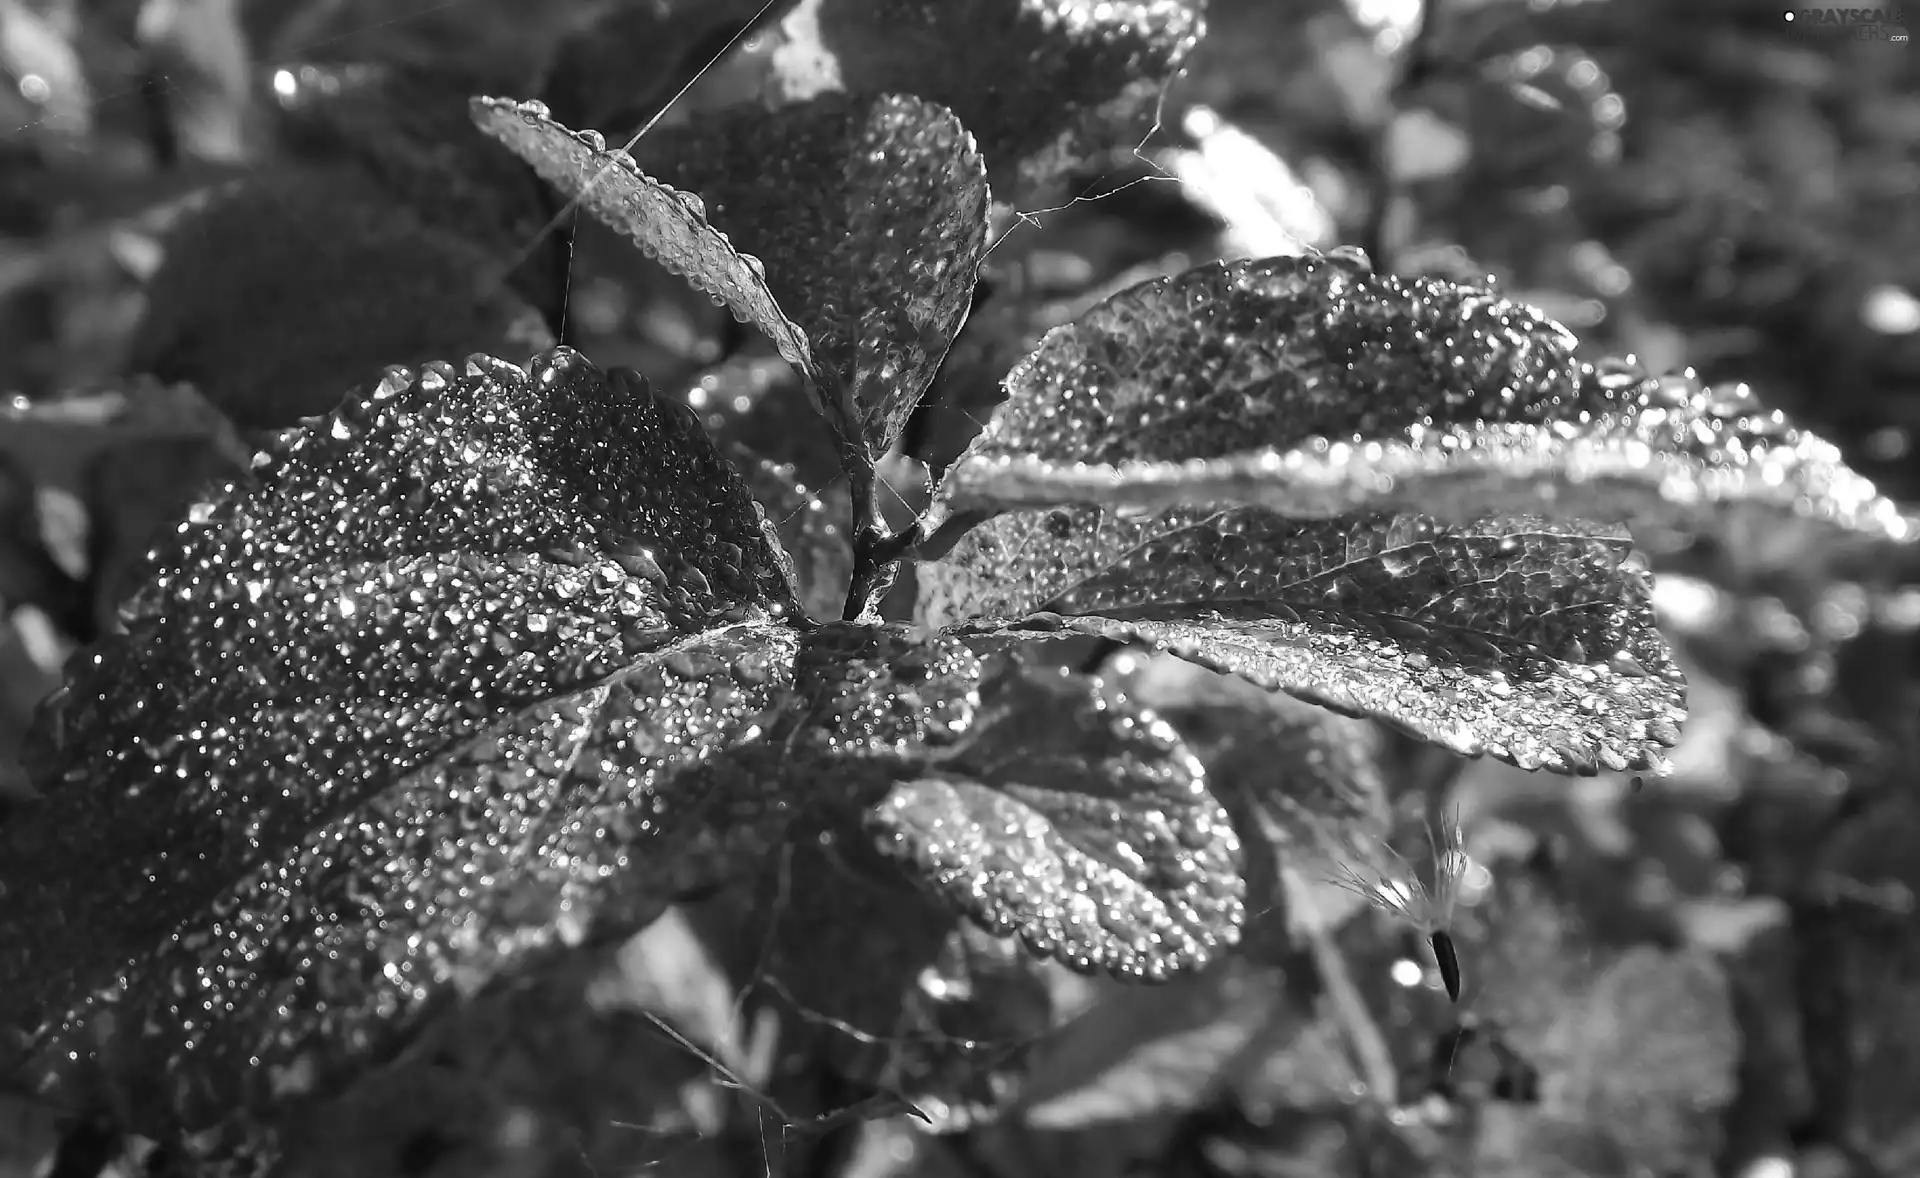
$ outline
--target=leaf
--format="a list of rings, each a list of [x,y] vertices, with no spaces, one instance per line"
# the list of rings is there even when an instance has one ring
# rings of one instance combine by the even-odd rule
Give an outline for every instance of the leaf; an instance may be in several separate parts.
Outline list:
[[[1580,1004],[1564,1009],[1549,1037],[1550,1052],[1566,1063],[1566,1070],[1542,1081],[1547,1115],[1603,1128],[1630,1152],[1636,1164],[1657,1172],[1674,1172],[1717,1151],[1719,1113],[1736,1095],[1741,1038],[1734,1016],[1728,984],[1718,964],[1708,956],[1667,952],[1645,945],[1627,950],[1594,978]]]
[[[241,429],[277,429],[333,409],[344,390],[377,380],[383,367],[481,351],[525,356],[553,342],[537,311],[500,285],[500,264],[489,250],[424,223],[394,203],[379,185],[353,171],[287,169],[254,179],[177,224],[167,238],[166,259],[147,287],[147,308],[132,342],[132,367],[168,382],[189,382]]]
[[[903,777],[867,817],[885,852],[909,863],[955,907],[1002,935],[1018,932],[1030,951],[1085,972],[1102,969],[1123,977],[1156,979],[1203,964],[1236,942],[1244,914],[1239,844],[1227,816],[1205,789],[1204,771],[1167,726],[1131,708],[1102,701],[1088,679],[1010,673],[991,682],[975,725],[959,745],[919,774]]]
[[[549,227],[554,205],[549,189],[522,163],[506,156],[472,124],[467,97],[481,87],[464,62],[450,67],[362,63],[340,66],[296,62],[275,71],[276,129],[291,157],[316,168],[347,168],[379,185],[389,203],[397,203],[427,224],[487,250],[495,261],[488,282],[510,286],[558,334],[566,305],[573,259],[568,236]]]
[[[1008,377],[1009,403],[949,477],[946,493],[955,509],[1096,502],[1142,510],[1234,500],[1306,518],[1364,510],[1413,511],[1456,522],[1504,513],[1625,522],[1693,534],[1723,535],[1750,513],[1816,543],[1832,538],[1911,543],[1920,525],[1845,465],[1837,449],[1761,406],[1743,386],[1706,387],[1686,378],[1653,378],[1619,367],[1599,369],[1575,362],[1571,334],[1536,311],[1466,286],[1375,274],[1349,256],[1217,264],[1129,291],[1048,339]]]
[[[796,0],[782,0],[770,6],[762,0],[671,0],[663,2],[623,2],[604,9],[589,23],[568,32],[557,49],[542,95],[556,119],[569,125],[603,128],[609,133],[635,131],[664,110],[686,110],[681,90],[697,78],[705,85],[725,64],[703,74],[721,52],[758,29],[777,22]]]
[[[780,755],[758,746],[791,692],[799,636],[782,622],[797,610],[759,512],[687,412],[560,350],[525,372],[494,360],[396,373],[333,417],[275,440],[247,483],[196,510],[124,616],[130,633],[74,661],[24,757],[46,801],[1,829],[0,882],[16,932],[0,956],[0,991],[21,1017],[50,1016],[48,1050],[91,1055],[101,1016],[126,1030],[115,1061],[143,1079],[136,1120],[195,1128],[327,1080],[402,1032],[424,1004],[452,987],[472,987],[539,944],[576,940],[588,926],[644,922],[681,885],[728,869],[734,847],[764,848],[788,819],[766,801]]]
[[[1161,91],[1204,30],[1200,0],[1127,0],[1121,4],[1087,0],[821,0],[816,8],[803,5],[846,90],[857,93],[906,92],[949,107],[978,138],[998,184],[1027,202],[1054,188],[1067,170],[1096,152],[1138,144],[1153,126]]]
[[[964,319],[986,243],[986,171],[966,131],[949,111],[914,98],[830,96],[777,111],[719,112],[694,127],[666,129],[648,137],[639,150],[658,180],[618,162],[587,194],[586,208],[667,257],[698,229],[646,209],[686,208],[663,198],[667,184],[698,196],[709,237],[720,236],[759,261],[768,303],[791,319],[805,346],[768,327],[767,307],[750,313],[787,359],[813,380],[851,393],[853,425],[871,458],[888,451]],[[600,168],[544,166],[542,174],[573,198],[619,153],[596,152],[588,157]],[[542,168],[528,141],[582,143],[549,121],[534,126],[523,115],[508,145]],[[500,128],[497,104],[475,106],[483,127]],[[601,195],[602,185],[614,186],[620,195]]]
[[[1676,739],[1685,688],[1653,624],[1644,569],[1618,531],[1545,519],[1370,513],[1290,518],[1260,507],[1210,503],[1152,512],[1083,506],[1001,513],[964,535],[943,561],[920,571],[920,605],[928,623],[973,631],[1070,632],[1141,641],[1345,713],[1383,719],[1465,756],[1488,753],[1526,767],[1581,773],[1651,766]],[[1011,396],[941,491],[967,485],[965,471],[1033,455],[1044,461],[1175,462],[1244,448],[1248,439],[1280,430],[1374,432],[1427,417],[1573,412],[1580,394],[1569,336],[1555,326],[1461,288],[1435,287],[1413,326],[1380,317],[1381,300],[1364,296],[1379,280],[1351,257],[1215,265],[1124,293],[1050,335],[1006,380]]]
[[[647,255],[763,332],[786,360],[810,380],[810,391],[817,399],[820,391],[811,385],[818,373],[807,336],[778,305],[759,259],[740,252],[727,236],[708,223],[705,205],[697,195],[676,190],[642,173],[627,153],[609,150],[597,131],[573,132],[553,121],[542,103],[475,97],[469,110],[476,124],[531,165],[541,177],[600,220],[628,236]],[[833,409],[822,403],[822,412],[833,418]]]
[[[137,377],[115,387],[79,390],[61,396],[31,400],[18,396],[0,404],[0,452],[7,464],[35,485],[83,494],[91,468],[121,447],[177,442],[202,442],[242,466],[249,453],[224,416],[190,386]]]
[[[1655,627],[1643,572],[1625,539],[1515,518],[1455,528],[1412,514],[1295,522],[1255,509],[1181,510],[1137,520],[1085,508],[1001,515],[964,536],[945,561],[920,569],[921,605],[928,622],[970,633],[1087,634],[1148,644],[1343,713],[1382,719],[1463,755],[1490,754],[1520,766],[1586,774],[1656,765],[1658,748],[1677,743],[1685,686]]]

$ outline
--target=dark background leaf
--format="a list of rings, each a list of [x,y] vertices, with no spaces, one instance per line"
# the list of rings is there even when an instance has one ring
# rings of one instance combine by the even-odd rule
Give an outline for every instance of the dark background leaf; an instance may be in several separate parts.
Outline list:
[[[244,430],[276,429],[331,410],[346,390],[377,380],[383,367],[479,352],[524,358],[554,342],[537,310],[500,285],[501,271],[492,255],[458,236],[434,228],[392,203],[384,189],[354,172],[287,170],[248,184],[182,220],[170,236],[166,259],[148,287],[148,309],[132,345],[132,365],[163,380],[189,382]]]
[[[739,35],[769,28],[783,17],[797,0],[768,3],[763,0],[665,0],[624,0],[604,9],[592,22],[570,31],[558,47],[540,95],[562,124],[596,128],[622,142],[658,114]]]
[[[1055,193],[1063,172],[1089,155],[1138,143],[1153,125],[1160,91],[1203,30],[1198,0],[1147,0],[1099,4],[1076,0],[822,0],[810,16],[821,46],[832,55],[842,85],[855,92],[915,94],[951,108],[979,139],[998,186],[1021,204]]]

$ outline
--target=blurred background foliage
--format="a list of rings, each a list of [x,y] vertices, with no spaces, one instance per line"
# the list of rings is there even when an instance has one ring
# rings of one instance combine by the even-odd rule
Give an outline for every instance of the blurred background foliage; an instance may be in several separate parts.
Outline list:
[[[1207,760],[1218,791],[1256,825],[1255,885],[1271,898],[1239,959],[1167,986],[1132,990],[1035,966],[871,881],[856,853],[825,848],[771,931],[764,891],[688,904],[624,947],[473,1010],[317,1120],[303,1166],[315,1174],[780,1173],[858,1176],[1723,1175],[1768,1178],[1920,1174],[1920,577],[1910,551],[1811,566],[1752,534],[1710,551],[1663,552],[1659,606],[1690,670],[1692,716],[1670,778],[1573,780],[1454,760],[1369,728],[1132,653],[1082,648],[1073,656],[1169,716]],[[385,363],[488,349],[513,357],[564,337],[604,365],[632,364],[833,501],[832,452],[765,344],[606,232],[574,219],[465,121],[465,93],[543,94],[565,121],[624,136],[647,122],[805,92],[820,59],[807,4],[662,0],[0,0],[0,392],[0,734],[0,809],[26,789],[12,753],[66,654],[111,626],[126,567],[204,482],[244,462],[247,435],[323,410]],[[1920,51],[1895,41],[1812,34],[1742,0],[1212,0],[1209,29],[1143,146],[1117,140],[1028,203],[1008,208],[973,317],[887,472],[904,521],[994,403],[994,380],[1045,330],[1122,286],[1210,259],[1359,244],[1385,269],[1496,283],[1567,322],[1592,351],[1739,382],[1834,440],[1890,495],[1920,496]],[[1458,808],[1475,872],[1454,931],[1469,983],[1458,1008],[1448,1004],[1413,935],[1321,883],[1335,862],[1393,844],[1415,857],[1429,816]],[[0,1095],[0,1176],[35,1174],[49,1159],[55,1120],[28,1100]],[[860,995],[861,964],[922,939],[939,958],[908,994]],[[769,952],[792,958],[777,996],[756,982]],[[845,569],[814,569],[819,601],[836,600]],[[677,101],[669,101],[740,33],[739,44]]]

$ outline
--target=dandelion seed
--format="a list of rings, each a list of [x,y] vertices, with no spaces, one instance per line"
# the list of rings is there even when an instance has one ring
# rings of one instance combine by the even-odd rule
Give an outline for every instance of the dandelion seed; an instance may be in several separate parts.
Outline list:
[[[1464,838],[1457,813],[1441,819],[1438,832],[1429,826],[1428,836],[1433,862],[1429,883],[1414,866],[1389,846],[1380,843],[1382,854],[1365,863],[1341,865],[1342,876],[1329,882],[1366,899],[1372,906],[1400,922],[1416,929],[1426,937],[1450,1000],[1458,1002],[1461,986],[1461,971],[1450,928],[1464,879],[1474,864],[1464,849]]]

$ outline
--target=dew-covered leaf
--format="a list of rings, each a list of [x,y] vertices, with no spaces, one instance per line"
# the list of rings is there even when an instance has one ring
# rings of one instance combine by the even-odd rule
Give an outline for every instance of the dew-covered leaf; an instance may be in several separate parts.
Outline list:
[[[1081,508],[1002,514],[964,536],[944,560],[920,570],[921,606],[929,623],[977,632],[1078,633],[1146,643],[1345,713],[1382,719],[1463,755],[1490,754],[1522,766],[1585,774],[1653,765],[1678,739],[1685,685],[1655,627],[1644,572],[1624,536],[1518,518],[1455,526],[1414,515],[1292,520],[1255,508],[1185,509],[1140,518]]]
[[[789,318],[769,287],[761,260],[742,253],[728,237],[709,223],[701,197],[672,188],[643,173],[625,152],[609,152],[597,131],[574,132],[554,121],[541,103],[476,97],[469,106],[474,122],[532,166],[540,176],[595,217],[630,237],[642,251],[767,335],[785,360],[812,380],[818,370],[806,332]]]
[[[1137,509],[1234,501],[1307,518],[1367,510],[1413,511],[1455,521],[1502,513],[1623,522],[1690,535],[1723,533],[1751,513],[1812,543],[1836,537],[1901,542],[1920,536],[1915,521],[1846,466],[1836,448],[1761,405],[1744,386],[1717,386],[1576,363],[1571,335],[1536,311],[1476,289],[1436,280],[1376,275],[1348,257],[1322,257],[1219,264],[1135,288],[1050,336],[1007,380],[1009,400],[943,489],[957,508],[1103,503]]]
[[[135,1032],[114,1058],[147,1063],[170,1081],[142,1089],[141,1113],[204,1125],[225,1110],[239,1084],[252,1104],[286,1087],[289,1066],[309,1085],[379,1044],[448,987],[477,984],[528,947],[576,937],[595,920],[643,919],[686,877],[724,868],[729,845],[760,845],[785,817],[762,802],[779,756],[754,747],[788,697],[799,636],[785,622],[798,610],[761,513],[687,411],[560,350],[527,371],[476,356],[463,376],[445,365],[393,375],[331,417],[281,435],[236,489],[194,509],[122,615],[130,631],[78,659],[42,716],[24,758],[46,800],[5,827],[1,882],[15,934],[0,957],[0,990],[21,1019],[48,1018],[53,1048],[88,1054],[102,1013]],[[673,854],[631,849],[671,831]]]
[[[1156,978],[1204,964],[1237,941],[1244,913],[1240,847],[1227,815],[1206,790],[1204,771],[1169,727],[1123,703],[1107,703],[1090,680],[1009,670],[984,688],[979,717],[959,745],[915,775],[905,773],[867,820],[886,852],[910,864],[953,905],[1001,935],[1018,933],[1030,950],[1083,971],[1105,970],[1120,976]]]
[[[1005,511],[965,534],[940,563],[921,571],[921,605],[929,622],[983,630],[1066,631],[1140,640],[1346,713],[1378,717],[1462,754],[1490,753],[1521,765],[1581,773],[1650,766],[1677,737],[1684,687],[1653,624],[1644,569],[1619,531],[1582,522],[1462,511],[1457,517],[1371,511],[1285,515],[1264,507],[1211,502],[1153,510],[1078,505]],[[1370,437],[1422,420],[1578,413],[1585,391],[1567,333],[1533,313],[1463,288],[1431,284],[1419,298],[1388,299],[1362,262],[1342,256],[1225,264],[1133,288],[1056,331],[1006,379],[1011,397],[941,490],[945,496],[975,472],[1029,455],[1051,462],[1175,462],[1245,450],[1254,438],[1336,432]]]
[[[352,170],[288,168],[258,176],[175,224],[166,240],[165,260],[148,285],[146,309],[131,345],[132,368],[167,381],[189,383],[242,429],[277,429],[333,409],[344,391],[378,379],[382,367],[474,352],[525,357],[553,342],[540,313],[503,284],[496,253],[458,235],[424,223],[372,180]]]
[[[851,389],[862,440],[875,458],[888,451],[965,318],[987,242],[987,171],[972,138],[952,112],[929,101],[897,94],[852,96],[835,94],[780,109],[719,112],[691,126],[657,130],[635,148],[637,159],[663,182],[702,197],[711,223],[764,263],[767,284],[811,341],[814,361],[838,384]]]
[[[1161,91],[1202,33],[1202,0],[1128,0],[1118,3],[1089,0],[821,0],[816,9],[804,8],[823,48],[832,56],[841,83],[850,91],[912,93],[949,107],[977,137],[999,184],[1024,202],[1053,187],[1065,171],[1094,153],[1137,145],[1153,126]]]
[[[984,166],[965,128],[944,108],[912,97],[832,95],[777,111],[722,112],[693,127],[668,129],[649,137],[639,150],[657,178],[591,133],[576,134],[555,123],[537,105],[475,99],[474,117],[569,196],[768,333],[783,356],[818,386],[851,397],[851,428],[875,458],[890,447],[964,319],[986,241],[987,191]],[[837,399],[827,417],[839,421]]]

